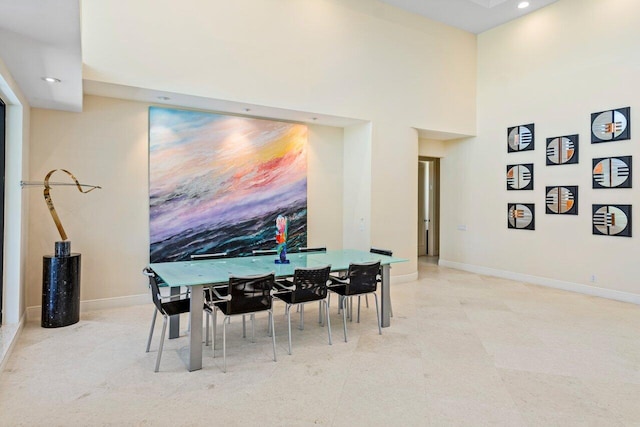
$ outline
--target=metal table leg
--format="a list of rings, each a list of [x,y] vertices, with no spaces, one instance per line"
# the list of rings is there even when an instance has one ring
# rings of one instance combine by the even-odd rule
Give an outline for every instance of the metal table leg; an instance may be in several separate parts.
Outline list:
[[[180,326],[180,315],[175,315],[170,317],[169,328],[169,338],[171,339],[178,338],[180,331],[179,332]],[[180,287],[170,287],[170,296],[180,295]]]
[[[189,362],[188,371],[194,371],[202,368],[202,326],[204,299],[202,286],[191,286],[190,305],[190,326],[191,324],[189,340]]]
[[[390,298],[390,266],[391,265],[387,264],[382,266],[382,272],[381,295],[381,321],[382,327],[390,327],[390,311],[391,307]]]

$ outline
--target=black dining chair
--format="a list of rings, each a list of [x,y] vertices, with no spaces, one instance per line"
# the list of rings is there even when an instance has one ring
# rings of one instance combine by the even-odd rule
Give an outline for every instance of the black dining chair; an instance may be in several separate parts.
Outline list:
[[[307,253],[326,252],[327,250],[326,246],[321,246],[317,247],[300,247],[299,250],[300,253]],[[319,318],[318,322],[321,323],[322,321],[322,302],[319,302]],[[304,305],[300,306],[295,307],[297,312],[303,311],[301,315],[303,318],[304,314]]]
[[[276,286],[280,286],[283,291],[275,294],[275,297],[281,300],[286,304],[285,313],[287,317],[288,325],[288,334],[289,354],[292,355],[291,322],[291,307],[294,305],[303,307],[306,303],[318,301],[321,305],[324,304],[328,334],[329,345],[332,345],[332,341],[329,311],[327,303],[327,285],[332,282],[329,281],[330,265],[325,267],[313,268],[296,268],[294,271],[293,281],[278,281]],[[304,312],[301,308],[300,313],[300,330],[304,330]],[[320,308],[321,313],[322,315],[322,308]]]
[[[393,256],[393,252],[390,250],[371,247],[370,249],[370,253],[383,255],[391,257]],[[358,308],[357,320],[359,323],[360,313],[360,296],[358,299],[358,305],[357,310]],[[390,294],[389,296],[390,317],[393,317],[393,312],[392,308]],[[365,303],[367,308],[369,307],[368,298],[365,294]],[[380,270],[380,283],[381,285],[382,272]]]
[[[226,326],[232,316],[239,315],[250,315],[252,326],[252,341],[255,342],[255,314],[264,311],[269,312],[269,324],[272,338],[273,350],[273,360],[277,361],[274,325],[272,306],[272,299],[274,290],[275,274],[271,273],[263,275],[239,277],[235,276],[230,277],[227,288],[211,288],[213,300],[211,306],[213,310],[213,350],[215,358],[215,347],[217,323],[217,312],[221,311],[224,315],[223,322],[223,372],[226,372]]]
[[[382,334],[377,295],[376,292],[379,281],[380,265],[380,261],[369,263],[351,263],[346,275],[342,277],[337,277],[331,276],[332,285],[328,289],[339,295],[339,306],[342,310],[344,335],[345,342],[347,342],[347,329],[346,325],[347,319],[347,302],[354,296],[359,296],[373,294],[376,305],[376,311],[379,333]]]
[[[143,274],[148,277],[153,301],[155,307],[148,339],[147,343],[146,352],[149,352],[155,325],[156,318],[159,311],[163,318],[163,325],[157,358],[154,372],[158,372],[161,359],[166,331],[167,323],[169,316],[177,315],[190,312],[190,298],[186,297],[187,292],[175,295],[166,296],[162,296],[158,284],[158,277],[153,270],[147,267],[143,270]],[[210,307],[204,304],[203,309],[207,315],[207,324],[209,321],[209,314],[213,312]]]

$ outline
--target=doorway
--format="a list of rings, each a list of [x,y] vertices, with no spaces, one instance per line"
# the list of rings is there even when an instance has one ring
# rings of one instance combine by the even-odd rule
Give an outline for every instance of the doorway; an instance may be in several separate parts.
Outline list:
[[[417,255],[420,257],[425,257],[436,262],[439,255],[439,226],[440,198],[439,194],[440,184],[440,158],[419,157],[418,172],[418,242]]]
[[[3,269],[4,261],[4,218],[5,186],[5,131],[6,127],[5,122],[5,113],[6,109],[5,104],[0,97],[0,242],[3,244],[0,244],[0,326],[2,325],[3,317],[3,311],[4,273]]]

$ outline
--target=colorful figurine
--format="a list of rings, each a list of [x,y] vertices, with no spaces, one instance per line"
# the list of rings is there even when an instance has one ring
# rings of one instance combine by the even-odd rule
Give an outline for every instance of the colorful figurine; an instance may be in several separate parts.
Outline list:
[[[288,228],[288,221],[286,217],[278,214],[276,221],[276,239],[277,247],[278,259],[275,260],[275,263],[282,264],[288,264],[290,261],[286,257],[286,247]]]

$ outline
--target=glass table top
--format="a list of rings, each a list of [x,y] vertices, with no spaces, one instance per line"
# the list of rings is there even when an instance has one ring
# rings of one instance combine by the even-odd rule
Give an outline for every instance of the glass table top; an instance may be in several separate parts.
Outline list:
[[[408,261],[408,259],[393,257],[356,250],[347,249],[345,250],[329,250],[324,252],[291,253],[286,255],[290,264],[277,264],[273,261],[278,257],[274,255],[267,255],[188,261],[157,263],[150,264],[150,266],[164,281],[169,287],[202,285],[228,282],[229,276],[246,276],[273,273],[278,277],[284,277],[293,276],[295,268],[317,268],[331,264],[331,271],[347,270],[350,263],[362,263],[379,261],[384,265]]]

